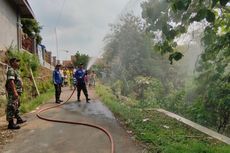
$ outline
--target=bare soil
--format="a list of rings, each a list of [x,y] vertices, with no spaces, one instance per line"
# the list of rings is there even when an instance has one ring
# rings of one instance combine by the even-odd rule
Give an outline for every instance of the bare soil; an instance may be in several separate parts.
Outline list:
[[[0,127],[0,153],[1,151],[3,147],[3,146],[12,141],[15,134],[17,134],[18,131],[16,130],[8,130],[7,127],[7,123],[5,119],[5,117],[0,117],[0,124],[1,122]]]

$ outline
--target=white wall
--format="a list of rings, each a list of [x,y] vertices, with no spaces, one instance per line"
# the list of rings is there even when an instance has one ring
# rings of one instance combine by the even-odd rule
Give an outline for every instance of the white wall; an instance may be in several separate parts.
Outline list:
[[[13,47],[17,47],[18,42],[17,41],[17,14],[16,12],[7,1],[9,0],[0,0],[0,50],[4,50],[10,46],[12,42]]]

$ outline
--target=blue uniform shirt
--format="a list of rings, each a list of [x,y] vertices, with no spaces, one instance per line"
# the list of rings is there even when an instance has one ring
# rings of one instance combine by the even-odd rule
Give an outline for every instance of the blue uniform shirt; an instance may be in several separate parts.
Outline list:
[[[54,84],[62,84],[62,79],[61,74],[59,70],[55,69],[53,72],[53,80]]]
[[[85,76],[85,70],[83,69],[77,69],[74,75],[75,79],[76,77],[77,84],[84,84],[85,82],[84,78]]]

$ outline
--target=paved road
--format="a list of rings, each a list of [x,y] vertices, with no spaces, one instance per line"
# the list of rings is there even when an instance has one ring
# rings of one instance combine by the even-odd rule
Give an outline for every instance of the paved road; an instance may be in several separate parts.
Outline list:
[[[110,143],[108,137],[104,133],[99,130],[89,127],[78,125],[70,125],[59,123],[54,123],[41,120],[36,117],[35,112],[33,112],[23,116],[27,118],[28,122],[24,125],[22,127],[12,142],[3,147],[3,153],[110,153]],[[90,94],[92,98],[91,103],[86,104],[84,98],[81,103],[76,103],[76,94],[71,98],[69,102],[62,106],[48,111],[43,114],[50,118],[66,120],[77,121],[89,122],[94,123],[103,127],[110,131],[114,139],[115,145],[115,153],[142,153],[143,149],[136,144],[119,124],[113,115],[98,99],[93,96],[93,92],[94,91],[90,90]],[[65,100],[70,94],[72,90],[65,88],[62,94],[62,99]],[[53,105],[53,99],[49,103],[41,107],[45,107]]]

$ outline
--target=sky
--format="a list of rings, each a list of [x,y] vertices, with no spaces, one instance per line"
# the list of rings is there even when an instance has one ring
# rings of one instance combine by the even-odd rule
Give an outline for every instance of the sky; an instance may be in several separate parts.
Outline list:
[[[47,50],[52,52],[52,56],[58,56],[60,60],[70,60],[70,55],[74,55],[78,50],[81,53],[87,54],[92,57],[98,57],[103,51],[103,39],[106,34],[109,33],[109,24],[115,23],[119,16],[125,12],[130,11],[136,11],[139,6],[141,0],[27,0],[30,4],[35,15],[36,19],[42,27],[41,35],[43,39],[42,44],[45,45]]]

